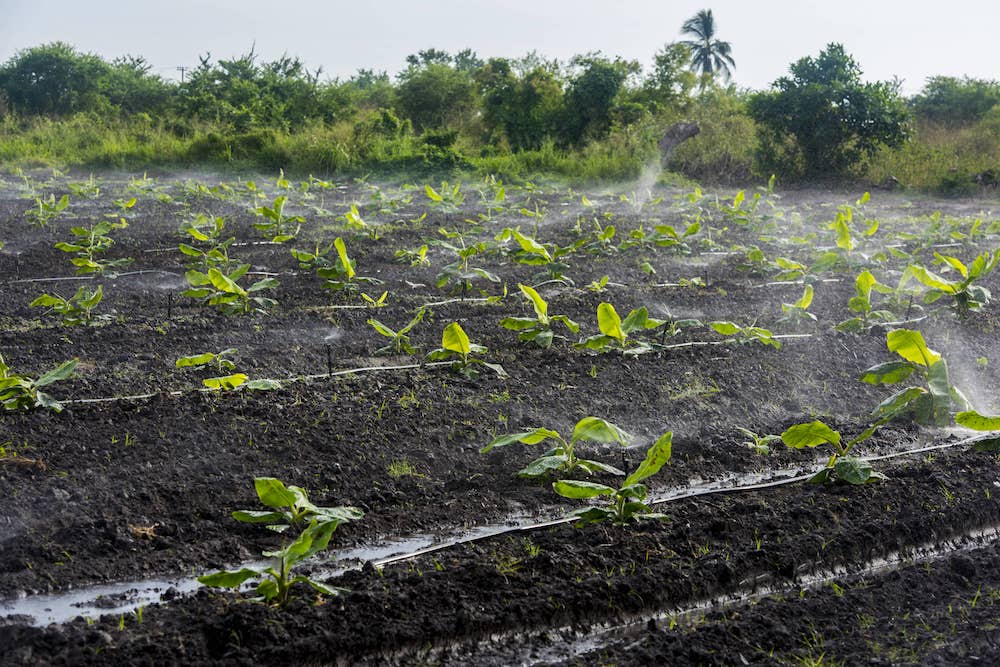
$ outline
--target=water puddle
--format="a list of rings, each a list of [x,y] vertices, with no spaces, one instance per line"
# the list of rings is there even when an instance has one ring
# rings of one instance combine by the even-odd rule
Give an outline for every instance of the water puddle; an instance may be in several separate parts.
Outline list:
[[[199,575],[177,575],[96,585],[57,593],[33,595],[0,601],[0,614],[14,616],[16,620],[38,626],[67,622],[79,616],[95,618],[105,614],[128,614],[148,605],[168,601],[201,588],[197,580]],[[502,522],[435,534],[427,533],[390,539],[380,543],[359,545],[336,552],[333,559],[304,565],[302,570],[318,578],[334,577],[353,569],[359,569],[368,561],[378,568],[427,553],[487,538],[514,530],[539,527],[538,516],[512,515]],[[238,564],[234,569],[241,567],[257,568],[267,565],[263,560]]]

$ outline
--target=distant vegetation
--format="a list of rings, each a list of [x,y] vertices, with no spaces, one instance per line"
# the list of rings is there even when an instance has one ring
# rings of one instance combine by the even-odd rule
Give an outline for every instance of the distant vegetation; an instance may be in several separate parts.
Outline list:
[[[252,51],[237,58],[214,60],[208,54],[177,83],[155,75],[145,58],[129,56],[109,61],[58,42],[22,50],[0,67],[0,162],[13,165],[144,168],[154,166],[222,165],[303,173],[381,173],[454,170],[496,174],[509,180],[547,174],[581,180],[633,178],[658,157],[657,140],[678,120],[698,121],[702,133],[674,151],[667,167],[694,179],[721,182],[764,181],[773,172],[785,180],[822,177],[859,178],[878,183],[894,178],[907,187],[957,192],[974,191],[976,175],[1000,173],[1000,82],[932,76],[918,95],[905,100],[894,82],[863,83],[860,66],[836,43],[817,56],[801,58],[765,92],[742,91],[728,82],[735,63],[729,42],[718,40],[712,10],[702,10],[681,27],[685,39],[665,44],[645,69],[637,62],[588,52],[563,63],[531,53],[519,59],[481,58],[470,49],[453,54],[431,48],[410,56],[396,75],[364,69],[347,79],[328,79],[293,57],[263,62]]]

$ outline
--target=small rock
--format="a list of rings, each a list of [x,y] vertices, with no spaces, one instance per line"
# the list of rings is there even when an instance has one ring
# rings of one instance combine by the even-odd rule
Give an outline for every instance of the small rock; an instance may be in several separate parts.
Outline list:
[[[52,494],[57,500],[64,501],[68,501],[72,495],[67,491],[62,489],[54,488],[52,490]]]

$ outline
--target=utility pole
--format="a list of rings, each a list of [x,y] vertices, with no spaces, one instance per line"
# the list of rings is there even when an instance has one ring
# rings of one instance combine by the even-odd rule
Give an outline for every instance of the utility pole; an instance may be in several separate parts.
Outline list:
[[[175,68],[180,72],[181,80],[180,78],[182,84],[185,80],[185,72],[191,68],[184,66],[179,66]]]

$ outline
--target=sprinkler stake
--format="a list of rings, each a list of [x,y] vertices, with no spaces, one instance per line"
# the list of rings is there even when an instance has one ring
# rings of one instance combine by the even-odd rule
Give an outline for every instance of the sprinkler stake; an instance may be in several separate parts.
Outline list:
[[[331,344],[325,344],[326,355],[326,359],[328,372],[328,377],[332,378],[333,373],[332,354]]]
[[[167,299],[167,320],[170,320],[172,318],[173,292],[168,292]]]

